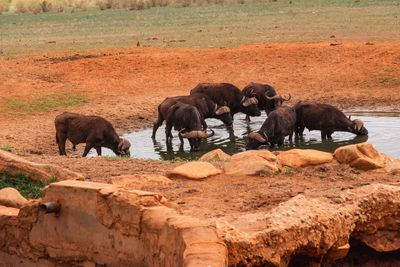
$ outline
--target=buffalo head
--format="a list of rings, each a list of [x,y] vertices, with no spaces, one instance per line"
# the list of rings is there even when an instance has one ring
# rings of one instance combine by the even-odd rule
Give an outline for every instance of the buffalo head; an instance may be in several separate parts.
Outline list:
[[[217,104],[216,106],[215,104],[215,109],[214,114],[215,112],[215,118],[216,118],[222,121],[224,124],[229,126],[232,125],[233,119],[232,120],[232,115],[230,111],[231,111],[229,107],[227,106],[222,106],[218,108]]]
[[[275,109],[280,106],[282,106],[282,103],[285,101],[289,101],[291,99],[291,95],[289,92],[289,95],[286,99],[284,96],[280,95],[276,95],[271,97],[266,94],[265,93],[265,98],[268,100],[273,101],[274,105],[274,107]]]
[[[268,143],[268,138],[263,136],[263,135],[258,132],[250,132],[248,136],[249,140],[246,146],[246,150],[256,149],[260,146]]]
[[[131,144],[128,140],[124,139],[120,139],[117,150],[115,151],[116,155],[121,156],[129,156],[130,158],[130,148]]]
[[[352,121],[353,126],[352,129],[348,129],[352,132],[357,135],[368,135],[368,131],[364,126],[362,121],[358,119],[356,119]]]
[[[242,111],[244,113],[247,115],[252,116],[260,116],[261,114],[261,113],[258,107],[258,101],[256,97],[252,97],[248,98],[247,97],[243,97],[241,101]]]

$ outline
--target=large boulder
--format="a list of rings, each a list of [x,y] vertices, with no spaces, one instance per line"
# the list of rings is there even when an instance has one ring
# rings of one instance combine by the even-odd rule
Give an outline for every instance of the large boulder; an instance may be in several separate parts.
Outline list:
[[[23,197],[15,188],[8,187],[0,190],[0,205],[7,206],[5,207],[21,208],[22,206],[28,202],[28,200]]]
[[[341,163],[345,163],[355,168],[364,170],[368,170],[380,168],[384,167],[385,163],[384,158],[373,146],[372,144],[368,143],[359,143],[361,144],[350,145],[339,148],[335,150],[334,155],[337,160]]]
[[[248,150],[250,151],[241,152],[233,155],[230,160],[225,166],[225,173],[228,175],[250,175],[269,174],[276,173],[279,171],[276,160],[276,156],[272,153],[266,150]]]
[[[215,149],[203,155],[202,156],[199,160],[204,161],[229,161],[231,158],[231,156],[227,154],[220,149]]]
[[[282,166],[297,167],[303,167],[313,165],[317,165],[331,162],[333,159],[333,155],[330,153],[320,151],[311,149],[290,149],[292,150],[281,152],[277,157],[278,161]]]
[[[47,183],[55,179],[58,180],[79,180],[84,179],[83,175],[60,167],[55,165],[47,164],[41,164],[28,161],[12,153],[0,149],[0,172],[7,170],[11,175],[16,175],[22,172],[30,176],[34,180],[38,177],[40,177],[41,181]]]
[[[202,162],[198,161],[200,162],[192,162],[181,165],[168,172],[168,177],[175,176],[180,176],[185,177],[191,179],[201,179],[222,173],[222,170],[216,168],[211,164],[207,162]]]

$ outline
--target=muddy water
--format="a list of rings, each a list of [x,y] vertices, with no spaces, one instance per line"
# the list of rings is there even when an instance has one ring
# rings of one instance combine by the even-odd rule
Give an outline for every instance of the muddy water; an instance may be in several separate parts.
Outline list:
[[[135,158],[163,160],[182,159],[196,159],[208,151],[218,148],[229,154],[233,154],[245,150],[244,148],[247,142],[247,135],[249,131],[256,131],[260,128],[266,117],[265,112],[259,117],[252,117],[250,122],[246,121],[243,114],[235,114],[233,127],[226,127],[220,120],[210,119],[206,120],[209,127],[215,131],[215,135],[207,140],[203,140],[199,152],[190,152],[190,146],[186,139],[183,147],[180,146],[180,142],[176,131],[173,131],[174,138],[172,142],[167,146],[165,142],[165,124],[158,129],[155,140],[151,138],[152,129],[146,129],[123,135],[123,138],[127,138],[132,144],[131,151],[131,156]],[[304,131],[304,140],[300,141],[295,141],[291,145],[286,137],[284,147],[271,149],[267,146],[263,146],[258,149],[283,150],[287,150],[293,148],[315,149],[323,151],[332,152],[338,147],[350,144],[354,144],[367,141],[373,144],[379,151],[394,157],[400,158],[400,113],[386,112],[347,112],[346,115],[352,115],[352,119],[358,118],[362,120],[369,132],[369,136],[357,136],[353,134],[344,132],[335,132],[332,136],[332,140],[321,141],[320,131]],[[104,155],[115,156],[111,150],[103,148],[102,153]],[[95,156],[96,154],[93,148],[89,156]]]

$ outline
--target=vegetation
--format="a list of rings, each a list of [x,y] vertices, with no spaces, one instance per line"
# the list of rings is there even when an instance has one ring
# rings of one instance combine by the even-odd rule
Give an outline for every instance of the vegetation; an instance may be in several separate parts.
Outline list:
[[[82,103],[87,103],[88,100],[78,95],[72,95],[68,93],[64,93],[62,94],[53,94],[45,95],[39,98],[34,99],[18,98],[14,96],[3,96],[2,100],[0,103],[0,109],[11,110],[15,114],[23,115],[24,114],[29,113],[46,112],[55,110],[59,107],[64,107],[76,105]]]
[[[276,2],[247,0],[242,4],[235,0],[225,0],[224,5],[204,0],[189,1],[190,5],[185,4],[186,0],[178,1],[188,7],[183,8],[178,4],[157,4],[160,0],[134,0],[138,1],[152,1],[152,8],[139,11],[130,11],[122,8],[127,2],[120,0],[122,4],[116,4],[117,0],[101,0],[119,8],[100,10],[93,5],[83,8],[68,7],[65,13],[54,12],[15,14],[16,7],[0,16],[0,22],[2,34],[0,45],[3,55],[60,50],[80,50],[109,47],[135,47],[138,40],[142,46],[163,47],[189,47],[193,48],[226,47],[262,42],[273,42],[350,40],[359,41],[399,41],[398,28],[400,8],[400,2],[392,0],[364,0],[360,1],[350,0],[280,0]],[[357,32],[358,39],[354,39],[354,32]]]
[[[16,148],[12,147],[8,145],[4,146],[0,146],[0,149],[6,151],[11,152],[15,152],[15,151],[19,152],[23,152],[23,150],[20,150]]]
[[[18,190],[21,194],[23,196],[28,199],[36,199],[42,197],[42,189],[47,185],[55,181],[55,177],[48,183],[43,183],[38,176],[37,178],[38,182],[32,181],[30,177],[24,173],[20,173],[16,175],[11,175],[8,171],[4,170],[2,175],[0,178],[0,189],[8,187],[12,187]]]
[[[0,15],[5,12],[8,12],[9,10],[10,5],[11,1],[12,0],[0,0]]]

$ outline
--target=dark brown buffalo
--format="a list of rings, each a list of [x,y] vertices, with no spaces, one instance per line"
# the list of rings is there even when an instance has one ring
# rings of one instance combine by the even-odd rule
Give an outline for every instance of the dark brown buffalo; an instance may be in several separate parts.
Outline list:
[[[242,91],[245,96],[249,98],[256,97],[258,101],[258,107],[260,111],[264,110],[268,116],[276,107],[281,106],[284,101],[288,101],[291,99],[291,95],[287,98],[281,95],[277,95],[275,89],[271,86],[267,84],[262,84],[252,82],[246,86]],[[249,119],[248,115],[246,118]]]
[[[179,136],[182,147],[184,142],[182,138],[186,138],[189,140],[191,151],[198,151],[200,146],[201,138],[206,138],[210,137],[214,135],[214,131],[211,130],[211,133],[207,133],[202,130],[201,116],[197,108],[191,105],[179,102],[169,108],[167,113],[166,120],[166,129],[165,127],[166,141],[168,146],[168,141],[171,134],[172,127],[179,132]]]
[[[241,90],[235,86],[229,83],[201,83],[191,90],[190,94],[203,93],[207,95],[219,106],[227,106],[230,108],[232,116],[237,113],[240,112],[250,116],[259,116],[261,115],[260,111],[257,106],[258,102],[257,98],[253,97],[247,98],[249,97],[244,96]]]
[[[168,109],[175,104],[179,102],[188,104],[196,107],[199,112],[201,116],[201,121],[203,126],[203,130],[207,129],[207,125],[205,121],[206,118],[215,118],[221,120],[224,124],[228,125],[232,125],[232,118],[229,107],[225,106],[220,107],[209,97],[207,95],[198,93],[193,95],[185,96],[167,97],[158,107],[158,118],[153,127],[152,138],[155,138],[155,135],[158,129],[166,118],[167,116]]]
[[[341,111],[337,108],[331,105],[307,101],[299,101],[294,107],[296,111],[297,117],[296,135],[302,138],[304,129],[305,127],[309,130],[321,130],[321,139],[331,138],[332,133],[336,131],[341,131],[350,132],[359,135],[368,135],[368,130],[363,126],[363,122],[357,119],[351,120]]]
[[[290,107],[286,106],[281,106],[272,111],[261,127],[259,131],[248,133],[249,141],[247,145],[246,144],[246,149],[256,149],[261,145],[270,143],[272,148],[276,143],[279,147],[283,145],[285,136],[289,136],[289,141],[292,142],[292,138],[296,128],[296,113],[294,109]]]
[[[129,149],[131,145],[128,140],[120,138],[113,127],[110,122],[99,116],[88,116],[69,112],[65,112],[55,117],[56,139],[59,149],[59,155],[66,155],[65,146],[66,140],[69,139],[75,148],[76,145],[80,143],[86,143],[86,146],[84,150],[83,157],[87,155],[91,148],[95,148],[98,155],[101,155],[101,147],[106,147],[112,150],[117,156],[124,155],[130,156],[130,152]]]

